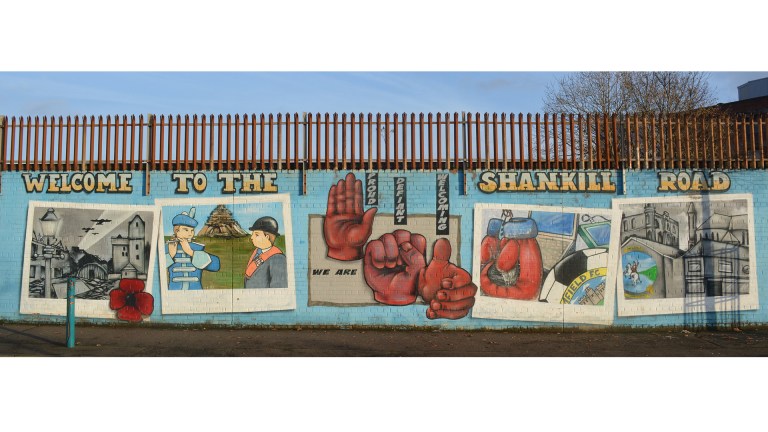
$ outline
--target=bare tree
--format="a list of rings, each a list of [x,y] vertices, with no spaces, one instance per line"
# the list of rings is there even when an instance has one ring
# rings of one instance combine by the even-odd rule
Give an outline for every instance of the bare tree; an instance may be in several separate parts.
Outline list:
[[[705,108],[715,103],[714,94],[708,83],[709,75],[703,72],[687,72],[664,71],[660,72],[580,72],[567,75],[547,87],[544,99],[544,109],[549,112],[575,114],[592,114],[596,120],[606,126],[608,116],[619,115],[617,130],[596,125],[578,124],[577,129],[584,132],[592,144],[584,153],[583,157],[592,158],[599,154],[597,147],[599,142],[604,155],[609,151],[609,143],[614,144],[618,154],[612,157],[626,158],[630,150],[628,141],[633,141],[635,154],[638,148],[636,142],[650,141],[650,154],[652,158],[676,159],[681,157],[673,148],[675,143],[682,140],[689,124],[683,122],[683,116],[691,115],[690,124],[698,124],[702,115],[712,114],[713,110]],[[703,129],[691,136],[692,153],[699,157],[707,157],[706,148],[711,146],[712,138]],[[626,121],[624,114],[646,116],[658,122],[658,126],[644,127],[638,132],[633,133],[625,127]],[[559,149],[564,153],[568,149]]]
[[[667,114],[692,111],[714,104],[715,100],[713,92],[708,83],[709,74],[702,72],[685,72],[663,71],[661,72],[580,72],[567,75],[547,87],[544,99],[544,107],[547,112],[568,113],[589,113],[608,114],[629,112],[643,114]]]
[[[624,112],[628,110],[630,99],[626,87],[627,80],[625,72],[577,72],[566,76],[547,86],[544,101],[545,112],[566,113],[609,113]]]
[[[701,72],[632,72],[625,74],[629,110],[638,113],[650,113],[667,114],[689,112],[715,104],[713,92],[708,83],[708,74]]]

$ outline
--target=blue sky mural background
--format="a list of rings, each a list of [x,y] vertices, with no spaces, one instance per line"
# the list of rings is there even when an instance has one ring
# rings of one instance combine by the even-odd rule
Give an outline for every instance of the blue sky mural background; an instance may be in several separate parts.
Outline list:
[[[255,220],[263,216],[269,216],[277,220],[280,234],[285,235],[285,225],[283,219],[282,203],[268,203],[224,204],[232,213],[234,218],[245,231],[249,232],[249,227],[253,224]],[[169,236],[173,235],[173,228],[172,221],[174,217],[182,212],[189,212],[191,205],[173,205],[171,206],[162,206],[163,236]],[[217,204],[209,205],[195,205],[195,218],[198,222],[198,226],[194,229],[196,234],[202,229],[211,213],[217,206]]]

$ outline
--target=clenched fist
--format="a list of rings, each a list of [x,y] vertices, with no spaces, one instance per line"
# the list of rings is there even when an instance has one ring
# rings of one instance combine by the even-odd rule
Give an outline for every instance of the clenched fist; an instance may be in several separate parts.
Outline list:
[[[369,242],[365,249],[364,264],[364,276],[367,284],[373,289],[375,300],[383,304],[400,306],[415,303],[418,293],[419,274],[426,265],[425,258],[426,240],[421,234],[413,234],[405,230],[397,230],[392,233],[382,235],[379,239]]]
[[[535,221],[527,218],[514,218],[499,227],[489,224],[488,234],[481,243],[481,290],[489,296],[513,299],[528,300],[537,298],[541,287],[543,272],[543,262],[540,248],[536,239],[538,232]]]
[[[424,301],[428,303],[428,308],[426,314],[429,319],[441,318],[454,319],[462,318],[468,314],[469,310],[475,303],[474,297],[477,291],[477,287],[471,280],[470,273],[450,262],[451,248],[450,242],[446,239],[439,239],[434,243],[432,259],[428,266],[420,272],[418,290]]]
[[[327,248],[327,257],[342,261],[360,260],[363,256],[363,248],[371,234],[373,222],[377,209],[373,208],[363,213],[363,201],[362,182],[356,179],[353,173],[348,173],[345,178],[330,188],[327,205],[327,210],[323,226],[323,233]]]

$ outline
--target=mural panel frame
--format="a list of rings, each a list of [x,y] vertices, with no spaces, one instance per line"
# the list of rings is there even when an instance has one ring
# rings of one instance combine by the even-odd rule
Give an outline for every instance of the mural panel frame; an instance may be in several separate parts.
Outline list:
[[[104,213],[127,211],[152,213],[152,228],[148,236],[145,235],[145,241],[149,248],[149,253],[146,259],[146,280],[144,292],[152,294],[154,272],[156,260],[156,237],[160,221],[158,209],[152,205],[109,204],[59,201],[54,202],[44,201],[29,201],[28,206],[23,263],[22,282],[20,304],[20,314],[67,316],[67,301],[66,297],[54,299],[50,298],[30,298],[30,278],[33,248],[32,243],[35,227],[35,210],[40,209],[71,209],[79,211],[94,210]],[[109,298],[94,300],[95,299],[75,298],[75,317],[117,319],[115,310],[109,309]],[[85,235],[90,234],[86,230]]]
[[[688,295],[686,285],[691,278],[685,276],[685,261],[679,271],[683,273],[683,283],[675,284],[676,289],[683,289],[684,296],[675,298],[626,298],[622,279],[617,278],[616,283],[618,315],[624,317],[625,316],[665,315],[665,314],[691,314],[704,312],[733,312],[760,309],[756,265],[748,265],[748,275],[749,275],[748,294],[705,295]],[[629,206],[654,205],[654,204],[683,204],[685,207],[691,204],[700,206],[707,202],[739,201],[742,200],[746,202],[746,218],[748,226],[748,257],[750,263],[756,263],[755,218],[752,194],[684,195],[684,196],[645,197],[645,198],[617,198],[612,200],[612,205],[619,213],[622,221],[625,217],[623,209]],[[622,258],[625,250],[629,252],[629,244],[634,239],[636,243],[638,240],[631,237],[622,242],[621,249],[617,263],[617,273],[622,273]],[[689,246],[689,250],[680,250],[678,256],[673,258],[684,260],[696,246]],[[702,228],[712,217],[719,214],[714,212],[705,219],[706,215],[702,216]],[[690,263],[692,271],[703,264]],[[639,241],[648,244],[652,242],[641,238]],[[703,274],[707,269],[701,268]],[[726,215],[728,218],[736,215]],[[620,237],[624,236],[623,229]],[[706,260],[702,257],[702,262]]]
[[[296,292],[293,233],[292,227],[290,194],[277,194],[246,196],[231,196],[208,198],[170,198],[156,199],[155,204],[160,211],[160,233],[158,237],[158,250],[164,250],[158,256],[162,305],[162,314],[195,314],[257,312],[291,310],[296,309]],[[244,289],[243,284],[233,282],[231,289],[207,289],[183,291],[170,290],[165,249],[165,236],[167,227],[164,226],[163,207],[182,206],[189,207],[211,205],[232,205],[237,212],[237,206],[259,204],[259,203],[280,204],[282,208],[280,217],[283,222],[281,229],[288,250],[285,255],[287,287],[279,288]]]
[[[620,213],[615,209],[551,206],[516,204],[476,203],[474,207],[474,228],[472,258],[472,272],[473,282],[481,288],[481,246],[487,233],[483,213],[488,210],[533,213],[531,212],[574,214],[573,229],[575,235],[580,226],[575,215],[589,215],[601,217],[610,224],[607,255],[604,279],[604,296],[602,305],[557,304],[534,300],[524,300],[494,297],[484,294],[482,289],[478,291],[471,317],[520,321],[573,323],[607,325],[613,324],[615,314],[615,298],[616,274],[619,244],[619,225]],[[547,284],[547,280],[542,278],[542,285]]]

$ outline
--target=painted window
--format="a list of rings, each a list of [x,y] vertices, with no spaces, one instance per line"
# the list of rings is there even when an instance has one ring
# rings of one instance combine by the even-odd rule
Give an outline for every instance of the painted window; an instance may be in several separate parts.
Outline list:
[[[587,226],[584,228],[594,241],[595,246],[607,246],[610,240],[610,223],[600,223],[595,225]]]
[[[731,273],[733,272],[733,268],[732,261],[727,259],[720,259],[719,262],[719,266],[718,268],[719,272],[726,273]]]
[[[572,213],[564,213],[546,212],[532,211],[530,217],[536,221],[537,227],[540,232],[563,235],[573,235],[576,215]]]
[[[697,273],[701,271],[701,262],[697,260],[690,260],[692,261],[688,261],[688,271],[692,273]]]
[[[705,293],[705,284],[700,281],[687,281],[685,284],[686,293],[691,294],[701,294]]]

